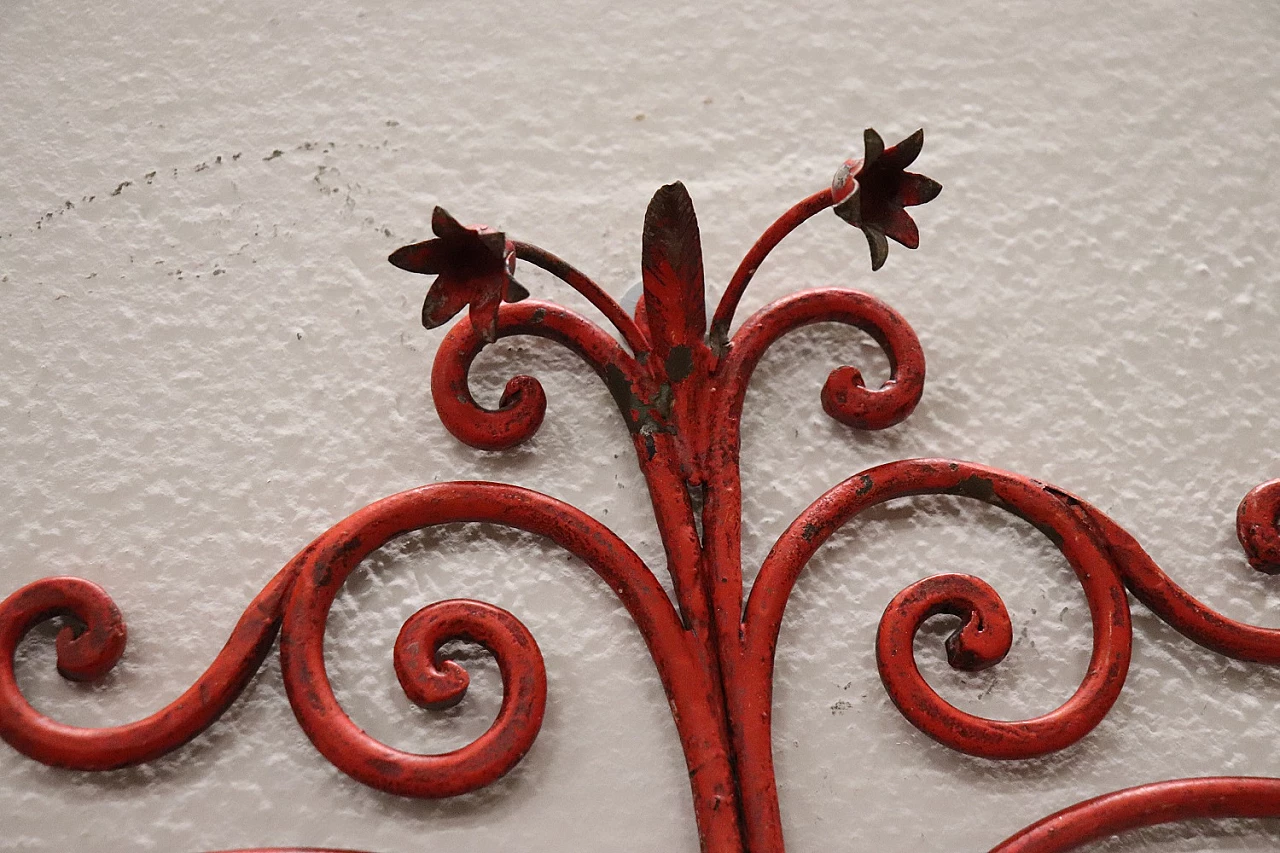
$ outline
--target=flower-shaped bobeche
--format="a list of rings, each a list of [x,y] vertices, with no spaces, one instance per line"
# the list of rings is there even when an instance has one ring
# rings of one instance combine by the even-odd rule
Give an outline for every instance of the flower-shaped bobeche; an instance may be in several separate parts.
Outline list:
[[[516,259],[513,246],[503,233],[484,226],[464,226],[438,205],[433,211],[432,228],[436,238],[397,249],[388,259],[395,266],[410,272],[438,276],[429,290],[422,309],[422,323],[428,330],[443,325],[469,304],[471,324],[476,333],[487,342],[493,343],[497,337],[498,310],[502,301],[517,302],[530,295],[513,277]]]
[[[887,150],[880,135],[872,128],[864,131],[864,158],[847,160],[836,173],[832,185],[834,212],[846,221],[862,230],[869,242],[873,270],[878,270],[886,261],[888,249],[886,236],[911,249],[919,247],[919,235],[916,224],[903,208],[929,202],[939,194],[942,185],[928,177],[904,171],[920,153],[924,139],[922,128]]]

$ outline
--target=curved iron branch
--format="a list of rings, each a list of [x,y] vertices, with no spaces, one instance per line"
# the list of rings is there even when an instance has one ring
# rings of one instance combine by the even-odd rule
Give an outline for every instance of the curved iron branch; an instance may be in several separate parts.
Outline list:
[[[978,670],[998,663],[1010,649],[1013,629],[999,596],[981,579],[948,573],[919,581],[895,596],[882,617],[877,638],[877,663],[888,694],[907,719],[931,737],[955,749],[988,758],[1026,758],[1061,749],[1089,732],[1109,710],[1122,688],[1131,653],[1130,613],[1122,583],[1173,627],[1200,645],[1234,658],[1265,663],[1280,663],[1280,631],[1232,621],[1195,600],[1165,575],[1127,532],[1095,507],[1039,481],[971,463],[930,459],[895,462],[870,469],[836,486],[802,513],[779,538],[763,565],[746,605],[740,692],[743,724],[738,750],[765,769],[758,784],[744,784],[743,803],[761,805],[772,798],[770,723],[773,661],[783,612],[796,579],[815,551],[836,530],[866,508],[891,499],[924,494],[952,494],[978,499],[1017,515],[1041,530],[1060,550],[1077,573],[1090,608],[1095,643],[1086,676],[1072,697],[1055,711],[1027,721],[990,720],[963,712],[941,698],[922,678],[913,658],[913,641],[918,629],[931,617],[945,613],[964,620],[946,642],[948,660],[955,669]],[[1230,778],[1176,780],[1109,794],[1051,816],[1006,841],[992,853],[1058,853],[1127,829],[1199,817],[1280,817],[1280,779]],[[1237,531],[1252,565],[1267,572],[1280,539],[1280,480],[1254,488],[1240,506]]]
[[[637,358],[649,352],[650,346],[647,337],[634,320],[606,291],[586,275],[554,254],[533,244],[512,240],[515,256],[540,268],[565,282],[582,295],[614,325]]]
[[[486,343],[465,319],[455,324],[440,344],[433,366],[431,384],[433,399],[442,422],[453,435],[470,446],[486,450],[505,450],[531,437],[541,425],[546,411],[546,394],[536,378],[519,374],[508,381],[496,411],[479,406],[470,392],[468,377],[471,365]],[[604,380],[633,432],[644,422],[652,384],[646,372],[613,338],[593,323],[570,310],[551,303],[530,300],[501,306],[497,331],[498,338],[529,334],[558,342],[576,353]]]
[[[822,391],[823,407],[831,416],[851,426],[872,429],[885,428],[907,417],[922,396],[925,374],[924,354],[917,338],[905,319],[886,304],[864,293],[842,289],[808,290],[782,299],[757,312],[738,331],[717,368],[709,422],[713,425],[703,515],[706,585],[709,594],[737,766],[749,849],[781,849],[782,835],[769,739],[772,652],[768,654],[769,668],[761,683],[761,663],[744,644],[741,550],[742,501],[740,473],[741,414],[752,373],[769,346],[789,331],[818,322],[841,322],[867,331],[883,348],[890,363],[891,376],[879,390],[868,390],[855,367],[840,367],[831,373]],[[764,739],[753,746],[744,741],[760,737]]]
[[[996,846],[989,853],[1065,853],[1122,832],[1185,820],[1235,818],[1280,818],[1280,779],[1252,777],[1204,777],[1173,780],[1139,786],[1110,793],[1073,805],[1039,821]]]
[[[105,590],[88,581],[68,576],[40,579],[14,592],[0,604],[0,737],[20,752],[47,765],[79,770],[111,770],[146,762],[178,748],[212,725],[242,692],[265,659],[280,627],[283,602],[306,550],[284,567],[251,603],[213,663],[188,690],[164,708],[141,720],[118,726],[95,728],[72,726],[55,721],[33,708],[17,687],[13,659],[24,636],[39,623],[59,617],[65,621],[57,637],[58,670],[65,677],[83,682],[104,676],[116,664],[125,649],[126,629],[120,612]]]
[[[933,459],[896,462],[870,469],[837,485],[802,513],[782,535],[763,564],[747,605],[746,648],[773,648],[791,587],[810,557],[832,532],[869,506],[894,498],[925,494],[953,494],[975,498],[1009,511],[1036,526],[1060,549],[1080,578],[1093,619],[1094,651],[1085,680],[1074,697],[1056,711],[1031,721],[990,721],[964,714],[937,696],[918,674],[911,651],[914,634],[927,618],[947,612],[967,621],[948,641],[948,659],[957,668],[975,670],[997,663],[1008,650],[1008,616],[998,598],[984,583],[965,576],[945,575],[918,582],[897,595],[885,611],[876,644],[881,675],[892,698],[911,722],[936,739],[956,749],[989,758],[1025,758],[1064,748],[1090,730],[1103,717],[1123,682],[1131,643],[1128,605],[1119,584],[1126,586],[1170,625],[1196,643],[1235,659],[1280,664],[1280,631],[1230,620],[1192,597],[1162,572],[1131,535],[1098,509],[1064,491],[1032,479],[972,463]],[[1280,537],[1273,520],[1269,534],[1260,530],[1247,510],[1241,513],[1240,539],[1267,543]],[[1280,480],[1251,491],[1244,507],[1280,492]]]
[[[606,527],[571,505],[523,488],[492,483],[460,482],[424,486],[373,503],[326,531],[290,562],[255,600],[210,670],[174,703],[150,718],[124,726],[97,729],[66,726],[35,711],[18,690],[13,668],[17,646],[32,627],[45,619],[64,617],[73,621],[59,636],[59,668],[69,678],[92,678],[107,672],[123,652],[125,629],[118,610],[100,587],[76,578],[49,578],[22,588],[0,604],[0,737],[32,758],[55,766],[99,771],[143,762],[176,748],[210,725],[244,688],[280,630],[282,670],[287,693],[299,722],[318,750],[340,769],[367,785],[398,795],[429,798],[453,796],[487,785],[511,769],[530,748],[542,722],[546,691],[545,669],[536,642],[520,622],[501,609],[476,601],[447,601],[426,606],[406,622],[396,642],[394,656],[398,678],[412,700],[427,707],[444,707],[461,699],[467,684],[465,669],[437,657],[443,643],[460,638],[486,646],[496,657],[505,687],[502,708],[492,726],[473,743],[448,753],[424,756],[391,748],[368,736],[346,715],[333,694],[323,658],[325,626],[332,603],[346,578],[363,559],[394,537],[428,526],[465,521],[494,523],[543,535],[588,564],[621,600],[644,637],[670,701],[689,766],[700,830],[716,849],[737,849],[736,799],[730,767],[722,745],[704,734],[720,727],[704,651],[685,630],[663,588],[637,555]]]
[[[786,236],[811,217],[833,205],[833,193],[829,187],[807,197],[789,209],[770,225],[744,257],[733,275],[714,313],[710,329],[710,338],[716,351],[722,349],[737,308],[746,288],[768,255]]]
[[[1091,504],[1065,492],[1059,492],[1096,530],[1118,566],[1126,586],[1139,600],[1173,628],[1199,645],[1234,659],[1267,664],[1280,664],[1280,629],[1259,627],[1228,618],[1199,601],[1165,574],[1132,535]],[[1237,512],[1237,534],[1251,565],[1261,572],[1275,575],[1280,568],[1280,479],[1257,486],[1242,501]]]
[[[365,557],[398,535],[429,526],[460,521],[485,521],[544,535],[588,563],[614,590],[640,625],[654,626],[671,610],[664,593],[632,551],[591,518],[568,505],[528,490],[494,484],[461,482],[429,486],[385,498],[353,514],[317,539],[304,559],[286,605],[280,652],[284,681],[298,721],[321,753],[340,769],[367,785],[399,795],[431,798],[453,796],[486,785],[510,770],[531,746],[541,724],[545,704],[546,682],[541,655],[527,630],[508,613],[477,602],[444,602],[421,610],[406,623],[395,645],[396,670],[410,697],[422,705],[440,707],[460,700],[466,685],[466,672],[456,664],[435,661],[441,644],[456,638],[479,642],[494,653],[503,677],[504,700],[492,727],[470,745],[443,755],[420,755],[387,747],[367,735],[345,714],[332,693],[323,657],[323,634],[333,600],[348,576]],[[659,647],[657,655],[680,655],[679,648]],[[670,644],[680,639],[659,628],[657,633]]]
[[[286,688],[301,725],[318,748],[333,764],[366,784],[396,794],[427,797],[450,796],[491,782],[515,764],[528,748],[541,720],[541,708],[513,705],[510,692],[493,727],[474,744],[441,756],[417,755],[388,747],[370,738],[346,716],[332,694],[323,660],[323,632],[332,601],[348,575],[365,556],[399,534],[429,526],[466,520],[494,523],[543,535],[588,564],[619,597],[644,637],[674,711],[690,772],[701,832],[729,849],[736,843],[737,827],[731,806],[735,800],[729,766],[719,746],[702,735],[716,726],[705,664],[657,579],[625,543],[596,520],[568,504],[517,486],[478,482],[459,482],[426,486],[384,499],[350,516],[315,542],[291,591],[282,632],[281,655]],[[527,671],[533,656],[526,647],[508,666],[499,656],[505,680],[539,678]],[[545,691],[544,680],[534,691]]]
[[[980,465],[943,459],[903,460],[872,468],[835,486],[798,516],[778,540],[763,563],[747,602],[738,689],[740,765],[755,768],[743,787],[743,804],[760,809],[764,826],[777,822],[771,742],[772,678],[779,630],[790,592],[810,558],[830,535],[865,509],[895,498],[929,494],[953,494],[982,500],[1021,517],[1042,531],[1061,551],[1080,579],[1092,616],[1094,647],[1087,674],[1073,696],[1057,709],[1034,719],[1015,721],[990,720],[959,710],[937,694],[920,675],[913,656],[914,634],[929,617],[942,613],[959,616],[965,623],[947,644],[952,665],[970,669],[993,665],[1007,653],[1013,634],[1006,611],[993,589],[977,579],[962,575],[945,575],[920,582],[897,596],[884,613],[877,640],[877,663],[890,697],[910,722],[935,739],[955,749],[989,758],[1027,758],[1058,750],[1078,740],[1103,718],[1118,696],[1127,673],[1131,646],[1130,616],[1121,581],[1108,553],[1072,511],[1036,481]]]
[[[883,429],[903,421],[914,409],[922,395],[925,378],[925,360],[919,341],[907,321],[886,303],[865,293],[847,289],[825,288],[802,291],[773,302],[748,319],[735,335],[718,370],[721,379],[716,422],[736,430],[750,377],[766,350],[782,336],[801,327],[823,322],[836,322],[856,327],[872,336],[886,353],[891,373],[880,389],[868,389],[859,370],[845,365],[831,372],[822,389],[823,408],[832,418],[859,429]]]
[[[819,322],[839,322],[864,330],[881,345],[890,363],[891,375],[879,390],[867,389],[857,368],[842,366],[831,373],[823,387],[822,400],[827,413],[846,424],[871,430],[886,427],[907,417],[921,398],[925,377],[924,354],[917,338],[905,319],[885,303],[865,293],[835,288],[804,291],[778,300],[753,315],[736,334],[716,372],[709,422],[714,425],[711,433],[706,500],[702,513],[708,572],[715,573],[707,582],[721,648],[737,649],[740,637],[742,612],[740,439],[740,419],[751,375],[768,347],[790,331]]]

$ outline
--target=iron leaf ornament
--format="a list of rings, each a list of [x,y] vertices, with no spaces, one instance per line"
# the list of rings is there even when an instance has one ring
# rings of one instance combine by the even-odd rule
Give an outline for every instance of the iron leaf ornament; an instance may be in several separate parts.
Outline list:
[[[1083,739],[1111,709],[1124,684],[1133,647],[1129,592],[1187,638],[1218,654],[1263,664],[1280,664],[1280,631],[1236,622],[1210,609],[1172,581],[1124,529],[1086,500],[1040,480],[959,459],[904,459],[855,473],[808,506],[778,538],[747,588],[741,558],[740,418],[752,372],[769,346],[792,330],[818,322],[839,322],[868,332],[887,354],[891,377],[872,389],[852,365],[833,369],[820,392],[827,414],[854,429],[886,429],[908,418],[923,393],[925,366],[920,342],[906,319],[873,295],[845,288],[817,288],[786,295],[730,330],[741,295],[774,246],[804,222],[828,208],[867,235],[874,270],[886,263],[888,238],[914,249],[920,241],[916,223],[905,209],[935,199],[941,185],[907,169],[922,152],[922,130],[889,147],[869,128],[862,158],[845,161],[831,185],[801,200],[769,226],[739,264],[708,322],[700,236],[692,200],[679,182],[660,188],[649,205],[641,238],[642,295],[631,315],[584,273],[544,249],[483,226],[464,226],[438,206],[432,217],[433,238],[398,249],[389,261],[401,270],[435,276],[423,306],[422,324],[433,329],[470,307],[439,343],[430,387],[441,421],[458,440],[477,448],[502,451],[534,435],[546,414],[546,396],[537,379],[513,376],[494,410],[478,405],[467,376],[477,353],[500,338],[528,334],[561,343],[581,357],[607,386],[628,429],[654,508],[673,596],[630,546],[599,521],[566,503],[519,486],[492,482],[433,483],[378,500],[320,534],[281,569],[249,606],[213,664],[186,692],[153,716],[121,726],[93,729],[59,723],[33,708],[17,687],[13,658],[26,633],[42,621],[58,619],[57,669],[70,680],[104,676],[125,651],[124,619],[106,591],[86,579],[53,576],[25,586],[0,603],[0,738],[33,760],[75,771],[99,771],[139,764],[173,751],[210,726],[248,684],[279,636],[282,678],[299,724],[323,756],[355,779],[394,796],[438,798],[470,792],[501,777],[526,755],[541,726],[548,692],[545,666],[536,641],[516,616],[483,601],[451,600],[426,605],[404,624],[393,650],[394,671],[409,697],[427,709],[461,701],[468,684],[466,669],[440,652],[447,642],[463,639],[487,648],[498,661],[505,693],[498,717],[476,741],[452,752],[419,755],[382,744],[357,727],[338,704],[326,673],[322,642],[330,609],[346,578],[372,551],[405,532],[447,523],[484,522],[533,532],[576,556],[614,592],[640,629],[668,697],[690,773],[695,816],[703,853],[781,853],[784,847],[771,747],[772,677],[779,631],[789,595],[815,551],[849,520],[877,504],[922,495],[953,495],[990,504],[1027,522],[1060,550],[1081,583],[1092,616],[1093,652],[1087,672],[1073,695],[1057,709],[1026,721],[989,719],[958,709],[928,686],[914,660],[913,641],[924,622],[943,613],[962,620],[945,644],[951,666],[970,671],[996,665],[1010,649],[1014,632],[1005,606],[993,588],[974,575],[940,574],[911,584],[888,603],[874,640],[879,674],[896,707],[921,732],[956,750],[990,760],[1026,760],[1060,750]],[[1280,778],[1221,777],[1175,780],[1128,789],[1071,806],[1007,838],[992,853],[1058,853],[1131,828],[1202,817],[1280,817]],[[1240,504],[1236,531],[1252,567],[1280,573],[1280,479],[1256,487]],[[587,298],[614,327],[612,332],[553,302],[530,298],[514,276],[520,262],[542,268]]]

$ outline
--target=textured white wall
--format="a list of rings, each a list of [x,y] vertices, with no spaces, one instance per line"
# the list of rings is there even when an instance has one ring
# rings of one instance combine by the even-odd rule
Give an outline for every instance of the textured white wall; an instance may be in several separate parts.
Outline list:
[[[662,0],[611,10],[593,2],[455,3],[10,2],[0,14],[0,595],[51,572],[83,575],[109,588],[131,626],[127,658],[102,687],[68,685],[55,674],[48,630],[22,647],[19,676],[38,707],[70,723],[122,723],[159,709],[203,671],[249,600],[300,545],[374,498],[428,481],[479,478],[516,482],[578,504],[656,563],[661,550],[622,424],[601,385],[571,356],[544,342],[506,341],[477,365],[476,395],[491,402],[514,371],[537,373],[552,401],[545,427],[529,445],[501,455],[471,451],[447,435],[434,414],[425,381],[438,340],[416,323],[426,281],[385,264],[389,249],[426,236],[433,203],[559,252],[620,294],[638,279],[639,229],[647,199],[660,183],[683,178],[699,207],[709,279],[721,287],[743,251],[781,209],[824,184],[871,124],[892,141],[923,124],[929,136],[918,168],[945,184],[940,200],[919,211],[923,249],[892,249],[887,268],[871,277],[861,235],[825,215],[786,242],[750,288],[746,311],[802,286],[837,283],[868,289],[904,312],[925,343],[931,380],[915,417],[885,434],[857,434],[825,418],[817,401],[822,378],[839,362],[884,376],[884,360],[864,336],[821,326],[786,339],[761,365],[745,413],[746,565],[756,565],[791,517],[832,484],[869,464],[926,453],[973,459],[1047,479],[1090,498],[1135,533],[1181,584],[1237,618],[1275,625],[1280,585],[1249,573],[1233,540],[1234,505],[1253,484],[1280,475],[1280,202],[1280,9],[1272,1],[856,4],[795,2],[706,9]],[[452,527],[384,549],[346,586],[329,627],[330,665],[341,699],[359,723],[396,746],[438,751],[478,734],[498,708],[496,670],[478,660],[471,699],[442,717],[413,708],[395,685],[389,649],[404,618],[427,601],[473,595],[511,609],[531,627],[547,656],[551,693],[544,733],[518,770],[488,790],[445,803],[403,801],[362,787],[326,764],[294,723],[274,658],[223,720],[187,748],[143,768],[94,776],[49,770],[0,747],[0,849],[199,850],[258,844],[321,844],[381,851],[696,850],[683,761],[660,689],[637,634],[608,591],[583,566],[528,536]],[[930,680],[963,707],[1012,719],[1056,707],[1081,679],[1090,646],[1083,600],[1062,558],[1026,527],[986,508],[938,498],[882,509],[826,545],[798,585],[779,647],[775,751],[791,850],[981,851],[1040,816],[1095,793],[1165,777],[1212,773],[1275,774],[1280,676],[1199,650],[1135,605],[1135,658],[1127,689],[1106,721],[1080,744],[1049,760],[998,765],[953,754],[917,733],[893,709],[874,674],[873,627],[890,596],[915,578],[952,568],[978,572],[1001,590],[1015,621],[1016,647],[1003,666],[974,677],[949,672],[932,637],[919,651]],[[1184,827],[1131,836],[1115,850],[1272,850],[1280,832],[1261,822]],[[566,289],[529,274],[536,293],[580,305]]]

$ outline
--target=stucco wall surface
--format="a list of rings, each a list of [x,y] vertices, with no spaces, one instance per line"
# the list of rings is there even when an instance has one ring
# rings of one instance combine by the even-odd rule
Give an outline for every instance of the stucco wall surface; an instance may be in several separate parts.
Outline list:
[[[606,390],[572,354],[540,340],[505,340],[478,361],[472,387],[491,406],[509,375],[534,373],[551,398],[546,424],[528,445],[497,455],[461,446],[435,416],[426,380],[439,339],[416,319],[428,280],[389,267],[388,251],[427,236],[433,204],[552,249],[621,295],[639,279],[639,233],[646,202],[660,184],[682,178],[697,204],[710,287],[719,290],[752,240],[788,205],[823,186],[872,125],[891,142],[924,125],[928,139],[917,167],[946,187],[918,216],[922,249],[892,248],[886,268],[871,275],[862,236],[828,213],[787,240],[753,281],[739,317],[799,287],[836,284],[870,290],[908,317],[925,346],[930,380],[915,416],[885,433],[855,433],[824,416],[817,395],[828,370],[847,362],[879,382],[888,365],[868,336],[825,325],[791,335],[768,353],[751,385],[744,417],[745,566],[755,567],[794,515],[834,483],[874,463],[927,454],[976,460],[1048,480],[1089,498],[1134,533],[1181,585],[1237,619],[1279,626],[1280,585],[1247,569],[1234,538],[1234,506],[1252,485],[1280,475],[1280,153],[1280,6],[1258,2],[870,3],[484,3],[9,2],[0,22],[0,596],[49,573],[77,574],[106,586],[129,620],[130,648],[102,685],[72,685],[55,674],[50,630],[39,630],[19,651],[19,681],[37,707],[65,722],[99,725],[133,720],[164,706],[204,670],[254,593],[306,542],[366,502],[423,483],[465,478],[515,482],[577,504],[660,567],[662,550],[626,432]],[[551,690],[544,732],[518,769],[488,790],[442,803],[401,800],[355,784],[319,756],[293,720],[274,655],[241,699],[205,736],[152,765],[94,776],[48,769],[0,747],[0,850],[195,851],[254,845],[322,845],[380,851],[696,851],[685,767],[662,691],[638,633],[603,583],[545,541],[495,528],[457,526],[411,536],[377,552],[345,587],[328,628],[328,661],[340,700],[359,724],[391,745],[431,752],[459,746],[484,729],[500,704],[496,667],[476,656],[469,699],[444,715],[413,707],[394,681],[390,648],[405,617],[434,599],[469,596],[507,607],[530,626],[545,654]],[[1106,720],[1078,745],[1047,759],[1001,765],[956,754],[918,734],[891,706],[874,671],[874,627],[888,599],[911,581],[945,570],[975,572],[999,589],[1015,621],[1015,647],[1003,665],[974,676],[949,671],[933,630],[916,647],[929,681],[961,707],[1010,720],[1046,712],[1067,698],[1083,676],[1091,643],[1083,595],[1062,557],[1028,526],[973,501],[935,498],[890,505],[849,527],[819,551],[791,600],[778,653],[774,748],[789,850],[982,851],[1044,814],[1103,791],[1177,775],[1278,774],[1280,675],[1201,651],[1135,604],[1134,662],[1125,692]],[[1201,824],[1132,835],[1099,850],[1274,850],[1280,831],[1273,823]],[[563,285],[526,272],[533,291],[599,317]]]

